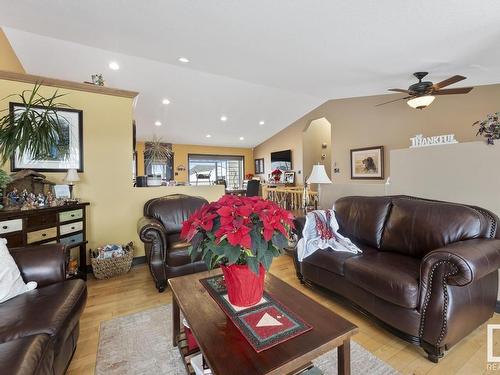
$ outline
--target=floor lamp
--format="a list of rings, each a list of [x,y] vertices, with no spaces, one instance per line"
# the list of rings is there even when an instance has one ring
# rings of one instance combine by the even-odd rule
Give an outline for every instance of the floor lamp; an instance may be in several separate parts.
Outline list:
[[[305,187],[305,192],[304,194],[306,199],[304,199],[304,208],[306,208],[308,204],[309,199],[308,186],[313,183],[318,184],[318,201],[319,203],[320,196],[321,184],[331,184],[332,182],[326,173],[325,166],[321,164],[318,164],[313,166],[312,172],[307,180]]]

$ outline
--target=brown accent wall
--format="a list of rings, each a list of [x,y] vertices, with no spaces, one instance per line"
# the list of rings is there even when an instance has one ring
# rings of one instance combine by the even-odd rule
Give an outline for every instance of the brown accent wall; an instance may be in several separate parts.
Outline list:
[[[454,133],[459,142],[479,140],[476,136],[476,129],[472,127],[472,122],[485,117],[487,113],[500,111],[500,84],[475,87],[469,94],[463,95],[438,96],[429,108],[422,110],[412,109],[403,101],[375,108],[375,104],[401,97],[397,94],[330,100],[304,116],[254,149],[254,158],[265,158],[265,173],[270,173],[270,152],[292,148],[293,167],[295,171],[303,170],[303,131],[312,120],[324,117],[332,124],[332,170],[336,166],[340,169],[340,173],[331,175],[335,183],[364,183],[368,181],[350,180],[350,149],[381,145],[385,147],[386,170],[385,177],[390,176],[389,150],[409,147],[409,138],[421,133],[427,136]],[[299,183],[302,183],[303,173],[297,175]],[[373,183],[383,183],[383,181],[373,181]]]

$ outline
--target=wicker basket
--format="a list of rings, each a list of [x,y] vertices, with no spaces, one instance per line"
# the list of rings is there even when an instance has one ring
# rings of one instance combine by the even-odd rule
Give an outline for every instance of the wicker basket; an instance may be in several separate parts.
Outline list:
[[[91,256],[91,263],[94,276],[98,279],[107,279],[126,273],[130,270],[132,264],[133,256],[133,244],[132,242],[122,247],[126,253],[126,254],[120,257],[111,258],[105,259],[99,259]]]

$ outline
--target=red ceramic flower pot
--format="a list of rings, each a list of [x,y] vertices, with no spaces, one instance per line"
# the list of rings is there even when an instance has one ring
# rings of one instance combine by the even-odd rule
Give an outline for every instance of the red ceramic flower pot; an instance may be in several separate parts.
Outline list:
[[[246,307],[254,305],[260,301],[263,295],[265,270],[264,267],[260,264],[258,276],[252,272],[247,265],[233,265],[227,266],[221,265],[230,303],[239,307]]]

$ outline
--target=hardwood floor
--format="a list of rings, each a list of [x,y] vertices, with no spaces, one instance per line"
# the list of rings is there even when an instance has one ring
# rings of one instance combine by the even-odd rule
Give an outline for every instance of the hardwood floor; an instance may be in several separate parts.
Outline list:
[[[271,272],[307,295],[359,326],[361,331],[353,338],[356,342],[403,374],[456,375],[467,375],[488,373],[486,358],[486,324],[478,328],[446,354],[438,365],[427,360],[422,350],[388,333],[360,314],[336,302],[328,295],[300,284],[296,278],[292,260],[289,256],[282,256],[274,261]],[[148,269],[144,264],[133,268],[128,274],[109,280],[96,280],[89,277],[88,286],[88,302],[81,320],[81,328],[78,346],[67,375],[94,374],[99,334],[99,326],[102,321],[129,314],[171,302],[171,294],[169,290],[159,294],[155,288]],[[488,323],[500,324],[500,315],[496,313]]]

